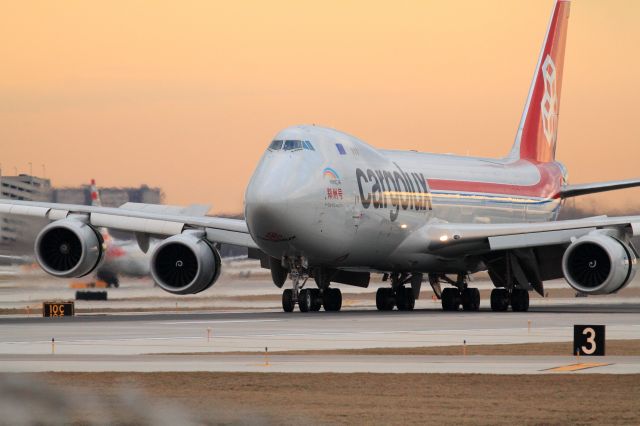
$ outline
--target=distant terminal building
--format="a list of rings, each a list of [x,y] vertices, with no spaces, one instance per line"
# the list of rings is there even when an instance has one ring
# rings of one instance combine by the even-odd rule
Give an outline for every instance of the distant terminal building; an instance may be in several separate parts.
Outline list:
[[[16,176],[0,176],[0,198],[31,201],[39,201],[90,205],[91,201],[90,184],[75,187],[53,188],[49,179],[23,174]],[[0,215],[0,253],[30,251],[36,236],[40,229],[48,222],[43,220],[13,216]],[[139,187],[107,188],[99,188],[103,207],[118,207],[127,202],[139,202],[155,204],[161,204],[164,198],[164,194],[160,188],[151,188],[144,184]]]
[[[24,174],[16,176],[0,176],[0,198],[17,200],[38,201],[50,201],[52,193],[50,180]],[[10,247],[15,247],[22,251],[34,241],[38,230],[42,228],[47,222],[43,219],[37,219],[24,217],[0,215],[0,252]]]

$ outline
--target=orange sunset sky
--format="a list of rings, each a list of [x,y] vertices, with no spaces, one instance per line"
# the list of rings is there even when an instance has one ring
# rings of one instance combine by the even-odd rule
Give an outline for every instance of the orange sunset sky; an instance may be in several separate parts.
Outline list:
[[[0,13],[0,157],[3,173],[28,172],[29,161],[38,175],[43,164],[54,185],[80,185],[94,176],[102,186],[147,184],[164,188],[170,204],[213,203],[215,212],[241,212],[244,189],[262,152],[277,131],[292,124],[315,123],[341,129],[379,147],[487,156],[505,155],[513,140],[552,6],[553,0],[361,1],[131,1],[4,1]],[[560,114],[558,158],[568,166],[572,183],[640,177],[640,0],[574,0],[571,11]],[[630,190],[595,199],[617,205],[634,204],[640,190]]]

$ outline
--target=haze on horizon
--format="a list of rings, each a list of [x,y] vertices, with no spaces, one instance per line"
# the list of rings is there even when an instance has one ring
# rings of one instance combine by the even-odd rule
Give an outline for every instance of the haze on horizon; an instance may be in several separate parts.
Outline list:
[[[101,186],[148,185],[162,187],[170,204],[213,203],[215,212],[241,212],[244,189],[260,156],[277,130],[294,124],[315,123],[348,132],[377,147],[498,157],[507,153],[513,141],[553,1],[399,1],[392,5],[360,1],[329,1],[306,3],[282,0],[248,3],[198,0],[179,2],[160,1],[60,2],[29,1],[5,3],[0,18],[0,136],[2,173],[27,172],[30,161],[38,174],[44,162],[54,185],[79,185],[95,177]],[[560,114],[557,158],[569,168],[572,183],[639,177],[640,135],[640,54],[640,2],[632,0],[574,0],[571,11]],[[639,189],[588,198],[608,207],[634,205]]]

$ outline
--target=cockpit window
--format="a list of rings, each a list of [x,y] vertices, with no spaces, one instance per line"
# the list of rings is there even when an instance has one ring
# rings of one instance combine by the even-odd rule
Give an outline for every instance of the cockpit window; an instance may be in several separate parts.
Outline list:
[[[302,149],[303,147],[302,141],[298,140],[285,140],[284,143],[283,149],[288,151]]]
[[[310,141],[294,140],[273,140],[269,146],[268,149],[272,151],[285,150],[283,151],[305,150],[316,151]]]
[[[272,141],[268,149],[271,150],[280,150],[282,147],[283,140],[275,140],[273,141]]]

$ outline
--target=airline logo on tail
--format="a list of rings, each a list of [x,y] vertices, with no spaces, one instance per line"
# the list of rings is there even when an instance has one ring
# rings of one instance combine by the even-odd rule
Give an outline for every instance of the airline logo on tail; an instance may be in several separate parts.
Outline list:
[[[544,93],[541,105],[541,116],[543,132],[549,147],[555,146],[557,136],[558,110],[558,101],[556,83],[556,67],[551,57],[548,53],[541,69],[544,83]]]
[[[557,0],[540,56],[537,63],[534,77],[527,100],[525,109],[518,130],[511,157],[530,161],[537,163],[554,162],[557,139],[564,59],[570,4],[568,0]]]

